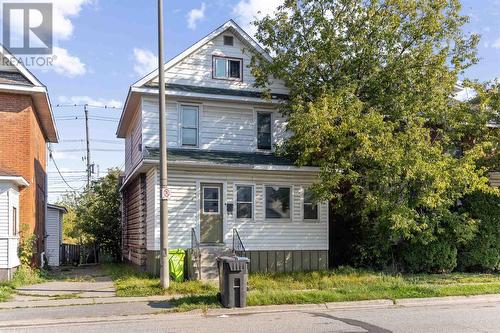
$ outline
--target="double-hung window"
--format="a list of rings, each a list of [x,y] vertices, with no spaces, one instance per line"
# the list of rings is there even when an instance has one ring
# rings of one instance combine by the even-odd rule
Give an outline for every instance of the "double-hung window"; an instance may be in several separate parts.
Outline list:
[[[307,189],[304,193],[303,211],[304,215],[304,220],[318,220],[318,206],[316,202],[314,201],[314,197],[311,191]]]
[[[198,139],[199,117],[199,106],[181,105],[181,138],[182,146],[191,146],[195,147],[198,146]]]
[[[236,217],[239,219],[253,219],[253,186],[236,186]]]
[[[218,79],[237,80],[242,80],[242,60],[235,58],[213,57],[213,74],[214,78]]]
[[[13,236],[17,236],[18,234],[18,226],[17,211],[17,207],[12,207],[12,234]]]
[[[269,112],[257,112],[257,148],[261,150],[271,150],[272,146],[272,114]]]
[[[291,216],[291,187],[269,186],[265,186],[265,215],[266,219],[284,219],[288,220]]]

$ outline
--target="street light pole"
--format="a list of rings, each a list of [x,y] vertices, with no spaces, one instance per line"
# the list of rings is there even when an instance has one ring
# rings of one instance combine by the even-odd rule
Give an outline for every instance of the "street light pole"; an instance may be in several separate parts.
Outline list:
[[[164,33],[163,0],[158,0],[158,51],[159,91],[159,101],[160,159],[160,251],[160,280],[161,286],[165,289],[169,287],[168,243],[168,198],[169,194],[167,184],[167,157],[166,108],[164,61],[164,41],[163,37]]]

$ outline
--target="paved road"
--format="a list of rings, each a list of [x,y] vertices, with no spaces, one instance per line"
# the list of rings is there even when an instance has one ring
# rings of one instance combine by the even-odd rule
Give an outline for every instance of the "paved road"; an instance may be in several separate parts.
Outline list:
[[[250,332],[274,333],[319,332],[378,333],[401,332],[451,332],[456,333],[475,332],[500,332],[500,303],[483,302],[485,303],[427,306],[357,309],[335,310],[301,310],[284,312],[221,316],[206,316],[190,314],[162,314],[139,317],[122,317],[116,321],[94,318],[92,322],[76,324],[71,324],[69,320],[64,323],[43,326],[35,323],[31,326],[17,327],[4,327],[0,332],[21,332],[38,333],[42,332],[59,333],[95,332],[99,333],[126,332],[170,333],[217,332],[239,333]]]

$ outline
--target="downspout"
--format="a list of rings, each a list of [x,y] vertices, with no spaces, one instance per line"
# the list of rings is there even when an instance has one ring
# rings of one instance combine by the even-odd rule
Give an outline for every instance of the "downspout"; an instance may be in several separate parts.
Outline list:
[[[7,232],[7,279],[9,282],[12,278],[11,266],[10,259],[10,240],[9,233],[12,228],[8,228],[10,229]],[[8,212],[7,216],[10,216],[11,212],[10,205],[10,190],[8,190],[7,193],[7,206]],[[9,219],[7,223],[9,227],[12,220],[13,219]]]
[[[43,247],[40,260],[41,266],[40,268],[43,268],[44,266],[45,246],[46,244],[46,231],[48,212],[47,206],[48,202],[48,182],[47,169],[47,165],[45,165],[45,183],[44,194],[45,198],[44,203],[44,207],[43,236],[42,243],[43,241]],[[48,161],[49,157],[49,152],[48,145],[50,145],[46,143],[46,161]]]

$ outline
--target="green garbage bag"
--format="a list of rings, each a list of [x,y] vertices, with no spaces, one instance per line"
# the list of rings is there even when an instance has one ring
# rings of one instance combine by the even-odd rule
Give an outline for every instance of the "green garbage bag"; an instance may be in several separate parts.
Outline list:
[[[178,282],[184,281],[184,268],[185,250],[181,249],[173,249],[169,251],[169,269],[171,280]]]

